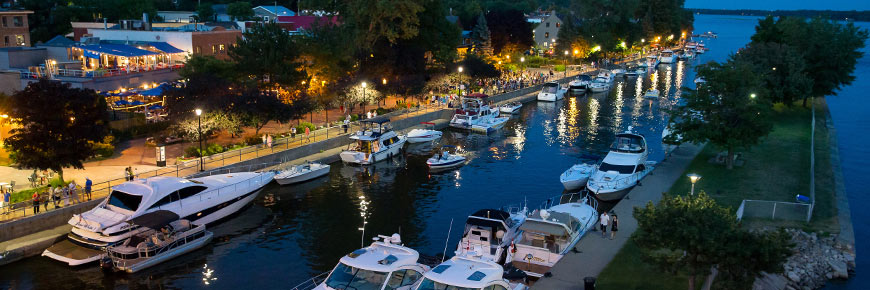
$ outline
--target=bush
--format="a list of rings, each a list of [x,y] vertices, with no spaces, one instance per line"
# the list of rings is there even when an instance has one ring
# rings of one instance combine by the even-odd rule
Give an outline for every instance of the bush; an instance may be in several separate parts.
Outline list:
[[[313,132],[316,128],[314,124],[307,122],[301,122],[300,124],[296,126],[297,134],[304,134],[306,126],[309,130]]]
[[[216,154],[221,153],[225,151],[225,148],[222,146],[218,144],[208,144],[208,145],[205,149],[206,153],[205,151],[206,156]]]
[[[92,147],[95,151],[96,156],[102,157],[104,158],[108,158],[114,155],[115,148],[114,143],[115,138],[111,135],[107,135],[101,143],[96,143],[90,142]]]
[[[526,58],[525,65],[527,67],[538,68],[549,63],[548,59],[545,58],[540,56],[528,56],[530,57]]]
[[[383,108],[380,107],[375,110],[374,110],[378,115],[382,115],[390,112],[392,110],[390,110]]]
[[[244,144],[251,146],[251,145],[255,145],[262,144],[262,138],[259,136],[253,135],[249,135],[244,138]]]
[[[564,72],[566,70],[566,66],[564,65],[555,65],[554,67],[554,71],[559,72]]]
[[[137,126],[132,127],[124,130],[112,130],[112,134],[116,140],[120,141],[124,141],[132,139],[138,137],[149,135],[156,135],[161,132],[165,131],[170,126],[171,122],[167,121],[162,121],[164,122],[147,123],[143,125]]]
[[[185,149],[185,156],[188,157],[200,157],[199,147],[197,146],[191,146],[186,148]]]

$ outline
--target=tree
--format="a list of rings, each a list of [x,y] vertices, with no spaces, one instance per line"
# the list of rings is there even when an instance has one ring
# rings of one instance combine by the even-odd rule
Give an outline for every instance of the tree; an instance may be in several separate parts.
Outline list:
[[[244,33],[244,38],[238,40],[237,45],[229,49],[229,57],[236,62],[235,71],[243,76],[256,76],[256,79],[248,80],[257,83],[261,90],[268,90],[280,87],[292,93],[302,87],[301,82],[307,78],[300,57],[300,51],[299,46],[290,35],[274,22],[254,26],[250,32]]]
[[[213,9],[212,4],[208,2],[200,4],[199,4],[196,9],[196,16],[198,21],[203,22],[212,21],[214,20],[215,12]]]
[[[231,16],[233,20],[247,20],[253,18],[254,12],[250,3],[248,2],[234,2],[227,5],[227,15]]]
[[[770,232],[754,232],[739,230],[731,233],[725,242],[721,244],[718,261],[719,279],[717,285],[725,289],[749,289],[756,278],[760,277],[762,272],[771,273],[782,273],[784,263],[791,254],[792,243],[788,234],[782,230]]]
[[[500,8],[491,10],[486,15],[486,21],[490,30],[492,46],[495,54],[501,53],[507,46],[514,45],[521,50],[527,50],[534,45],[532,30],[531,26],[526,20],[522,11],[514,9],[508,9]]]
[[[480,56],[472,55],[467,55],[465,59],[460,63],[464,68],[464,74],[467,74],[470,78],[474,79],[485,78],[494,78],[500,76],[500,72],[492,63],[488,62]],[[455,69],[452,71],[456,71]]]
[[[804,59],[796,48],[783,44],[771,42],[751,42],[748,46],[735,56],[744,62],[754,64],[757,75],[763,76],[762,86],[766,88],[767,92],[763,97],[769,98],[773,102],[783,103],[790,106],[796,101],[808,95],[812,88],[813,81],[806,75]]]
[[[773,129],[769,117],[770,103],[768,97],[758,97],[766,94],[761,85],[761,78],[756,75],[751,64],[733,58],[725,63],[712,62],[696,67],[697,75],[707,81],[695,89],[684,88],[682,98],[686,105],[676,107],[671,113],[674,124],[675,133],[682,136],[684,142],[709,142],[713,145],[726,149],[728,153],[726,163],[728,169],[732,169],[735,150],[749,147],[757,143]]]
[[[6,102],[11,109],[9,116],[17,124],[5,141],[5,147],[11,151],[14,161],[22,167],[43,170],[50,169],[57,172],[63,181],[63,168],[70,167],[80,169],[84,167],[82,161],[95,155],[95,151],[91,144],[102,142],[108,131],[108,119],[106,100],[91,89],[75,89],[66,84],[41,78],[38,82],[28,85],[24,90],[17,92]]]
[[[471,32],[471,36],[473,43],[473,52],[480,54],[484,56],[491,56],[493,51],[491,41],[491,36],[490,31],[487,24],[486,19],[482,12],[478,18],[477,23]]]
[[[189,56],[185,64],[178,72],[179,76],[186,79],[195,78],[202,75],[210,75],[228,81],[233,80],[236,76],[234,69],[233,64],[227,61],[221,60],[209,55],[196,55]]]
[[[417,0],[390,0],[380,1],[358,0],[348,0],[346,6],[346,10],[341,14],[345,16],[347,21],[345,24],[355,28],[356,42],[363,50],[369,50],[378,40],[385,40],[392,44],[401,39],[411,39],[419,33],[419,19],[417,14],[423,10],[423,6]]]

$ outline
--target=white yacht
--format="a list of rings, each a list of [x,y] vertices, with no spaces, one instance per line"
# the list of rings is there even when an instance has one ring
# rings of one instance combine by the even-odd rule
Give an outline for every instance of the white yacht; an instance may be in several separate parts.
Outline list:
[[[571,194],[557,197],[560,204],[533,211],[519,228],[522,232],[520,240],[515,246],[515,251],[512,255],[512,265],[522,270],[531,277],[538,278],[543,276],[569,251],[574,248],[585,233],[593,228],[598,221],[597,203],[594,198],[577,194]],[[547,205],[548,206],[553,199],[549,199]]]
[[[433,268],[432,270],[425,273],[422,282],[414,290],[470,290],[474,289],[499,290],[524,290],[529,288],[525,285],[517,282],[510,282],[504,278],[504,268],[499,264],[473,256],[456,254],[457,255]]]
[[[466,158],[464,155],[464,151],[460,148],[452,145],[443,145],[439,152],[427,160],[427,164],[431,172],[458,167],[465,164]],[[453,153],[449,152],[453,149]]]
[[[541,91],[538,93],[537,98],[538,101],[544,101],[553,102],[564,98],[565,90],[562,89],[559,83],[555,82],[549,82],[544,84],[543,85]]]
[[[425,272],[430,271],[428,266],[418,263],[419,253],[413,249],[403,246],[399,234],[394,234],[390,236],[378,236],[370,246],[356,250],[341,258],[338,264],[328,275],[323,282],[313,289],[320,290],[352,290],[375,289],[412,289],[418,285]],[[291,289],[302,288],[298,286]]]
[[[595,164],[584,163],[576,164],[571,167],[560,175],[560,181],[563,185],[565,189],[571,191],[583,188],[591,175],[595,168]]]
[[[408,143],[417,143],[430,142],[441,138],[443,133],[440,131],[434,129],[435,124],[430,122],[424,122],[420,123],[427,127],[423,129],[414,129],[410,131],[407,135]]]
[[[511,103],[507,103],[500,106],[499,109],[501,113],[512,114],[517,113],[521,109],[523,104],[519,102],[509,102]]]
[[[670,64],[674,62],[674,52],[671,50],[665,50],[661,52],[661,56],[659,58],[659,62],[662,63],[666,64]]]
[[[612,85],[613,79],[612,74],[608,71],[603,71],[599,73],[589,86],[589,90],[594,93],[605,92],[609,91]]]
[[[510,261],[507,258],[509,247],[514,243],[519,236],[519,226],[524,222],[526,213],[523,209],[512,213],[503,210],[493,209],[484,209],[476,212],[469,216],[466,223],[462,238],[457,246],[456,255],[465,255],[477,257],[486,261],[502,264]]]
[[[578,75],[575,79],[570,82],[568,87],[571,92],[577,94],[583,94],[588,90],[590,85],[592,81],[592,77],[588,75]]]
[[[700,42],[702,43],[698,43],[696,48],[695,50],[696,54],[702,54],[707,50],[704,44],[704,43]]]
[[[361,121],[362,129],[349,137],[355,141],[348,145],[348,149],[340,153],[340,157],[343,162],[353,164],[368,165],[391,158],[398,154],[407,140],[405,136],[396,134],[392,129],[388,118],[380,117],[382,118],[374,118]]]
[[[644,177],[653,170],[655,162],[647,162],[648,151],[645,139],[642,135],[633,133],[630,128],[623,133],[617,134],[609,153],[604,158],[587,182],[587,189],[594,193],[599,200],[611,201],[621,199]]]
[[[452,127],[484,133],[490,133],[503,127],[509,118],[505,117],[499,117],[499,109],[490,107],[486,102],[488,95],[476,93],[461,97],[461,108],[457,109],[456,112],[450,122],[450,126]]]
[[[68,222],[73,228],[67,238],[49,247],[42,255],[74,266],[96,261],[105,255],[105,248],[123,242],[133,236],[149,229],[127,223],[132,219],[154,211],[167,210],[196,225],[203,225],[217,221],[234,213],[250,203],[257,195],[274,177],[275,172],[240,172],[187,179],[174,177],[153,177],[126,182],[113,187],[109,196],[94,208],[81,214],[73,215]]]
[[[327,175],[330,171],[330,165],[314,162],[306,162],[305,164],[294,166],[279,172],[274,176],[276,182],[281,185],[286,185],[304,182]]]
[[[658,99],[660,95],[660,91],[656,89],[652,88],[651,88],[645,92],[644,97],[644,98],[653,99]]]
[[[655,68],[659,63],[659,59],[658,55],[654,54],[651,54],[646,57],[646,62],[648,67]]]

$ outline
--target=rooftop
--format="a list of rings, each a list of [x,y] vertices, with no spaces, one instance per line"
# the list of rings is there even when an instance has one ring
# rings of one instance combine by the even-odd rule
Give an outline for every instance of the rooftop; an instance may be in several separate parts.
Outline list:
[[[264,9],[270,12],[279,16],[292,16],[297,15],[293,11],[283,6],[276,6],[272,5],[274,6],[258,6],[252,9]]]

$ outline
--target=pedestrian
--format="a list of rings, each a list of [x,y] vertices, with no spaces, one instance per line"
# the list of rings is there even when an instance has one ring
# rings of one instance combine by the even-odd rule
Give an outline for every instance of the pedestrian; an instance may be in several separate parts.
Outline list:
[[[59,208],[60,207],[59,204],[61,197],[61,191],[59,187],[52,187],[51,190],[53,203],[54,203],[55,208]]]
[[[350,117],[348,114],[348,116],[344,121],[343,127],[345,135],[347,133],[349,128]]]
[[[295,138],[295,136],[297,132],[296,128],[294,127],[292,127],[291,130],[291,137],[294,138]]]
[[[39,204],[40,196],[38,192],[39,191],[37,191],[33,193],[32,198],[33,212],[34,214],[38,214],[40,210],[39,208]]]
[[[124,169],[125,181],[129,181],[130,179],[129,171],[128,171],[127,168]]]
[[[602,234],[602,238],[606,238],[607,228],[608,225],[610,220],[609,215],[605,212],[601,214],[599,222],[600,222],[600,227]]]
[[[267,144],[267,135],[265,134],[263,134],[261,138],[262,140],[262,145],[266,146]]]
[[[610,239],[613,240],[615,236],[615,234],[618,230],[618,216],[615,214],[612,215],[611,224],[611,235]]]
[[[68,207],[70,204],[69,188],[65,186],[61,186],[62,195],[64,207]]]
[[[51,199],[51,194],[47,189],[42,195],[40,198],[43,203],[44,210],[47,212],[48,210],[48,206],[49,202]]]
[[[11,194],[4,190],[2,192],[1,190],[3,197],[1,201],[0,199],[0,207],[7,215],[9,212],[9,207],[12,205],[10,204],[11,198]]]
[[[306,126],[305,128],[305,132],[306,142],[310,142],[310,128]]]
[[[69,184],[69,190],[71,197],[72,201],[74,201],[74,203],[81,203],[81,201],[78,196],[78,191],[76,183],[74,181]]]
[[[86,177],[84,192],[87,197],[88,200],[90,201],[92,197],[91,195],[92,185],[93,185],[92,181],[88,178]]]
[[[267,137],[266,144],[267,142],[267,147],[271,148],[273,144],[273,139],[271,135],[268,135]]]
[[[365,119],[370,119],[372,116],[371,111],[370,111],[366,112],[366,114],[367,118]]]

